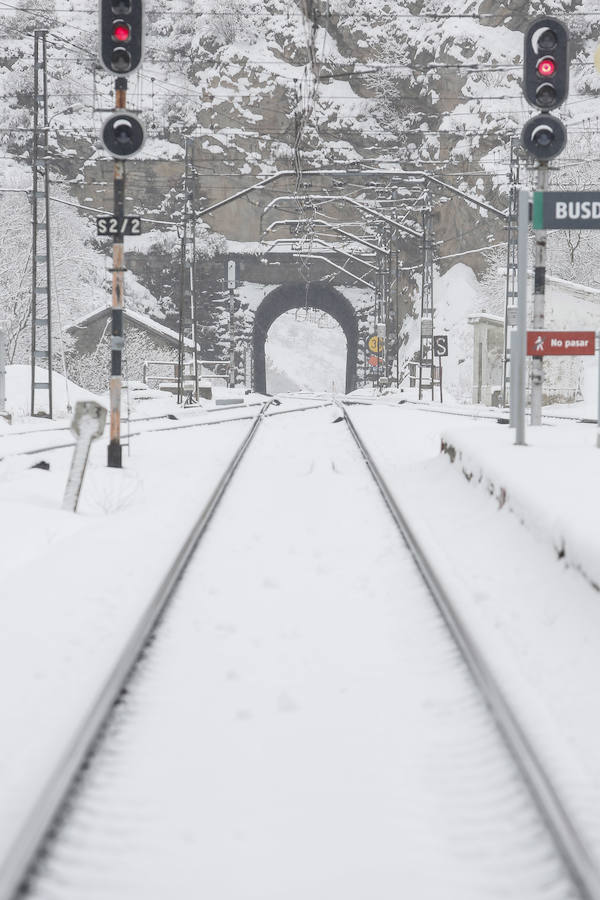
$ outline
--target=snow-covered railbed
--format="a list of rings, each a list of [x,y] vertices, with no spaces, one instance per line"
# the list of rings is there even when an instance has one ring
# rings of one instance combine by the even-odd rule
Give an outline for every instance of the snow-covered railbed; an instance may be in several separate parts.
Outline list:
[[[268,398],[263,398],[262,402],[241,403],[225,407],[212,407],[208,409],[178,408],[176,414],[142,417],[122,421],[121,435],[123,444],[127,445],[131,439],[153,432],[184,430],[190,428],[215,425],[225,422],[235,422],[251,419]],[[74,446],[75,441],[68,425],[50,427],[46,426],[46,420],[42,420],[37,428],[31,429],[7,428],[0,438],[0,462],[14,456],[29,456],[57,451]],[[271,414],[300,411],[306,409],[311,409],[330,402],[328,397],[301,398],[285,396],[275,401]],[[105,436],[109,434],[109,422],[107,418]]]
[[[142,434],[160,431],[171,431],[203,425],[213,425],[225,421],[238,421],[245,418],[249,419],[256,414],[256,403],[251,408],[241,404],[238,406],[207,411],[203,410],[193,411],[187,415],[180,413],[178,417],[161,416],[136,419],[122,423],[121,434],[123,443],[127,444],[130,438],[137,437]],[[24,431],[8,430],[3,434],[0,443],[0,461],[11,456],[26,455],[53,451],[74,446],[74,439],[69,426],[50,428],[44,427]],[[104,432],[108,434],[109,426],[108,421]],[[206,414],[216,412],[217,416]]]
[[[600,605],[597,591],[556,552],[549,536],[556,521],[576,521],[574,505],[590,517],[594,494],[582,489],[587,476],[596,478],[589,465],[600,452],[593,447],[595,431],[584,425],[560,425],[529,432],[533,446],[517,449],[507,426],[465,421],[449,426],[448,417],[409,408],[351,407],[351,414],[394,495],[443,581],[447,592],[472,633],[596,864],[600,869],[600,730],[597,726],[597,692],[600,652]],[[448,454],[439,453],[442,435],[464,454],[452,465]],[[509,506],[512,486],[520,502],[516,516]],[[500,487],[507,487],[503,505],[498,502]],[[561,467],[556,447],[565,449]],[[594,538],[590,530],[586,547]]]
[[[304,415],[269,418],[263,423],[181,583],[161,627],[131,681],[26,891],[28,899],[209,897],[213,900],[356,900],[407,897],[452,900],[567,898],[577,896],[524,783],[344,424],[333,424],[331,410],[318,410]]]
[[[0,897],[8,897],[21,876],[39,840],[102,717],[102,710],[115,699],[137,641],[160,608],[161,585],[178,564],[186,540],[199,521],[214,488],[253,423],[238,422],[226,428],[142,436],[123,470],[106,469],[104,442],[94,445],[77,516],[60,510],[68,461],[66,453],[57,454],[50,473],[32,469],[4,471],[0,480],[0,533],[6,553],[2,561],[3,589],[0,635],[0,705],[3,737],[0,752]]]

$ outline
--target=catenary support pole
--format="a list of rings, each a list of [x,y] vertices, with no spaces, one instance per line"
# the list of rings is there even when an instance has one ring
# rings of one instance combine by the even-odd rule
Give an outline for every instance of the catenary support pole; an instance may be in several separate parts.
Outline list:
[[[598,332],[596,342],[597,346],[596,348],[598,360],[598,388],[597,411],[597,421],[598,429],[596,441],[596,445],[600,448],[600,332]]]
[[[528,251],[529,217],[529,191],[520,190],[518,201],[518,283],[517,328],[511,334],[511,411],[516,432],[514,444],[525,445],[525,417],[527,378],[526,336],[527,330]]]
[[[228,383],[230,388],[235,387],[236,381],[236,351],[235,318],[235,291],[237,282],[236,279],[236,262],[233,260],[228,260],[227,265],[227,286],[229,294],[229,374]]]
[[[50,199],[48,128],[47,29],[34,30],[33,138],[32,143],[32,255],[31,348],[31,415],[53,418],[52,375],[52,328]]]
[[[229,336],[230,340],[229,355],[229,388],[235,387],[236,380],[235,365],[235,292],[233,287],[229,287],[229,328],[230,332]]]
[[[545,286],[547,235],[546,230],[536,230],[534,274],[533,319],[533,330],[543,330],[545,323]],[[534,356],[532,360],[531,420],[531,425],[541,425],[541,421],[543,386],[543,356]],[[542,192],[547,188],[548,174],[548,167],[546,162],[540,162],[538,170],[538,177],[537,190]]]
[[[121,395],[122,379],[122,353],[124,345],[123,328],[124,284],[124,236],[118,232],[113,239],[111,344],[110,407],[110,441],[108,447],[108,467],[122,468],[122,449],[120,439]],[[124,215],[125,177],[125,161],[116,159],[114,163],[114,215],[118,222],[122,222]],[[120,77],[115,80],[115,108],[126,109],[127,79]]]
[[[0,416],[4,416],[6,412],[6,384],[5,380],[6,372],[6,336],[4,332],[0,330]]]
[[[518,224],[518,205],[520,170],[519,148],[520,144],[518,137],[512,137],[510,144],[510,176],[509,203],[507,225],[506,289],[505,294],[504,325],[503,371],[502,376],[502,404],[505,408],[510,397],[510,334],[516,324],[517,284]]]

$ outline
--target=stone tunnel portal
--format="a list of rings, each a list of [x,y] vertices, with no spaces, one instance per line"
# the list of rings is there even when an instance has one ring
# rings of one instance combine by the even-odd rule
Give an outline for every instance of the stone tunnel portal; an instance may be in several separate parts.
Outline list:
[[[358,321],[354,307],[337,289],[326,283],[315,282],[309,284],[308,291],[305,283],[290,283],[282,284],[266,296],[256,311],[254,321],[252,345],[253,349],[253,389],[260,393],[266,393],[266,372],[265,345],[268,331],[277,318],[287,311],[307,306],[327,313],[338,322],[346,338],[347,348],[345,390],[347,394],[356,388],[358,357]]]

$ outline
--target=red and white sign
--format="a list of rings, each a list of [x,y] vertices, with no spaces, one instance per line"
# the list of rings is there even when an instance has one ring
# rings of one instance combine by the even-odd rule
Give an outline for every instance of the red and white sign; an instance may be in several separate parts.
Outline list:
[[[372,367],[377,367],[380,361],[379,357],[375,355],[371,355],[369,358],[369,365]]]
[[[591,331],[527,331],[527,355],[532,356],[561,355],[595,355],[595,332]]]

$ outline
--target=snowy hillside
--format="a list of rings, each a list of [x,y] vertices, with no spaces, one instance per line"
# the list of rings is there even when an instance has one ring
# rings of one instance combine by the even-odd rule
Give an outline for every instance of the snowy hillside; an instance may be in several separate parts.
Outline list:
[[[128,244],[127,305],[178,328],[181,291],[180,259],[185,141],[191,139],[196,210],[254,185],[259,177],[286,169],[291,178],[198,220],[196,239],[197,281],[203,285],[197,304],[203,353],[219,356],[226,352],[228,319],[223,309],[225,240],[263,252],[267,241],[296,240],[296,253],[287,263],[306,278],[307,254],[332,243],[332,234],[311,224],[318,213],[309,196],[312,189],[347,195],[419,228],[424,193],[418,186],[390,187],[387,194],[351,173],[393,166],[431,173],[451,186],[505,209],[510,172],[510,147],[530,113],[520,88],[523,29],[534,15],[550,12],[566,19],[572,34],[571,88],[568,102],[558,113],[568,126],[569,142],[552,175],[566,187],[593,188],[600,177],[600,79],[592,63],[600,30],[600,14],[592,0],[531,2],[524,13],[521,1],[439,4],[374,0],[363,3],[270,0],[261,6],[250,0],[168,0],[146,3],[146,49],[143,64],[129,80],[128,102],[146,124],[147,140],[140,157],[127,165],[127,208],[148,218],[141,238]],[[28,314],[31,291],[30,219],[33,29],[48,28],[48,88],[55,349],[59,352],[61,330],[88,312],[106,305],[110,293],[109,244],[94,235],[94,216],[112,206],[112,165],[98,139],[102,118],[113,105],[112,76],[97,66],[97,4],[84,0],[72,10],[55,0],[6,3],[0,16],[0,110],[2,116],[0,176],[0,326],[9,332],[9,362],[27,363],[30,343]],[[448,330],[464,333],[466,304],[447,301],[443,278],[456,263],[470,266],[483,289],[467,278],[475,309],[484,305],[495,277],[494,297],[503,297],[502,276],[496,277],[506,235],[504,221],[469,205],[441,187],[432,192],[436,261],[441,292],[436,301],[439,319]],[[561,232],[550,236],[549,274],[594,285],[600,243],[595,231],[572,237]],[[403,354],[413,351],[420,284],[418,242],[407,241],[401,253]],[[363,270],[363,283],[337,269],[327,276],[337,285],[375,284],[372,274]],[[318,166],[336,170],[344,176],[319,186],[305,174]],[[370,241],[382,239],[373,222],[353,209],[349,227],[361,222]],[[273,364],[295,383],[303,377],[273,359]],[[530,185],[533,171],[521,160],[521,181]],[[252,327],[241,311],[239,331]],[[270,219],[265,214],[267,202],[276,203]],[[458,385],[458,371],[448,375]]]

